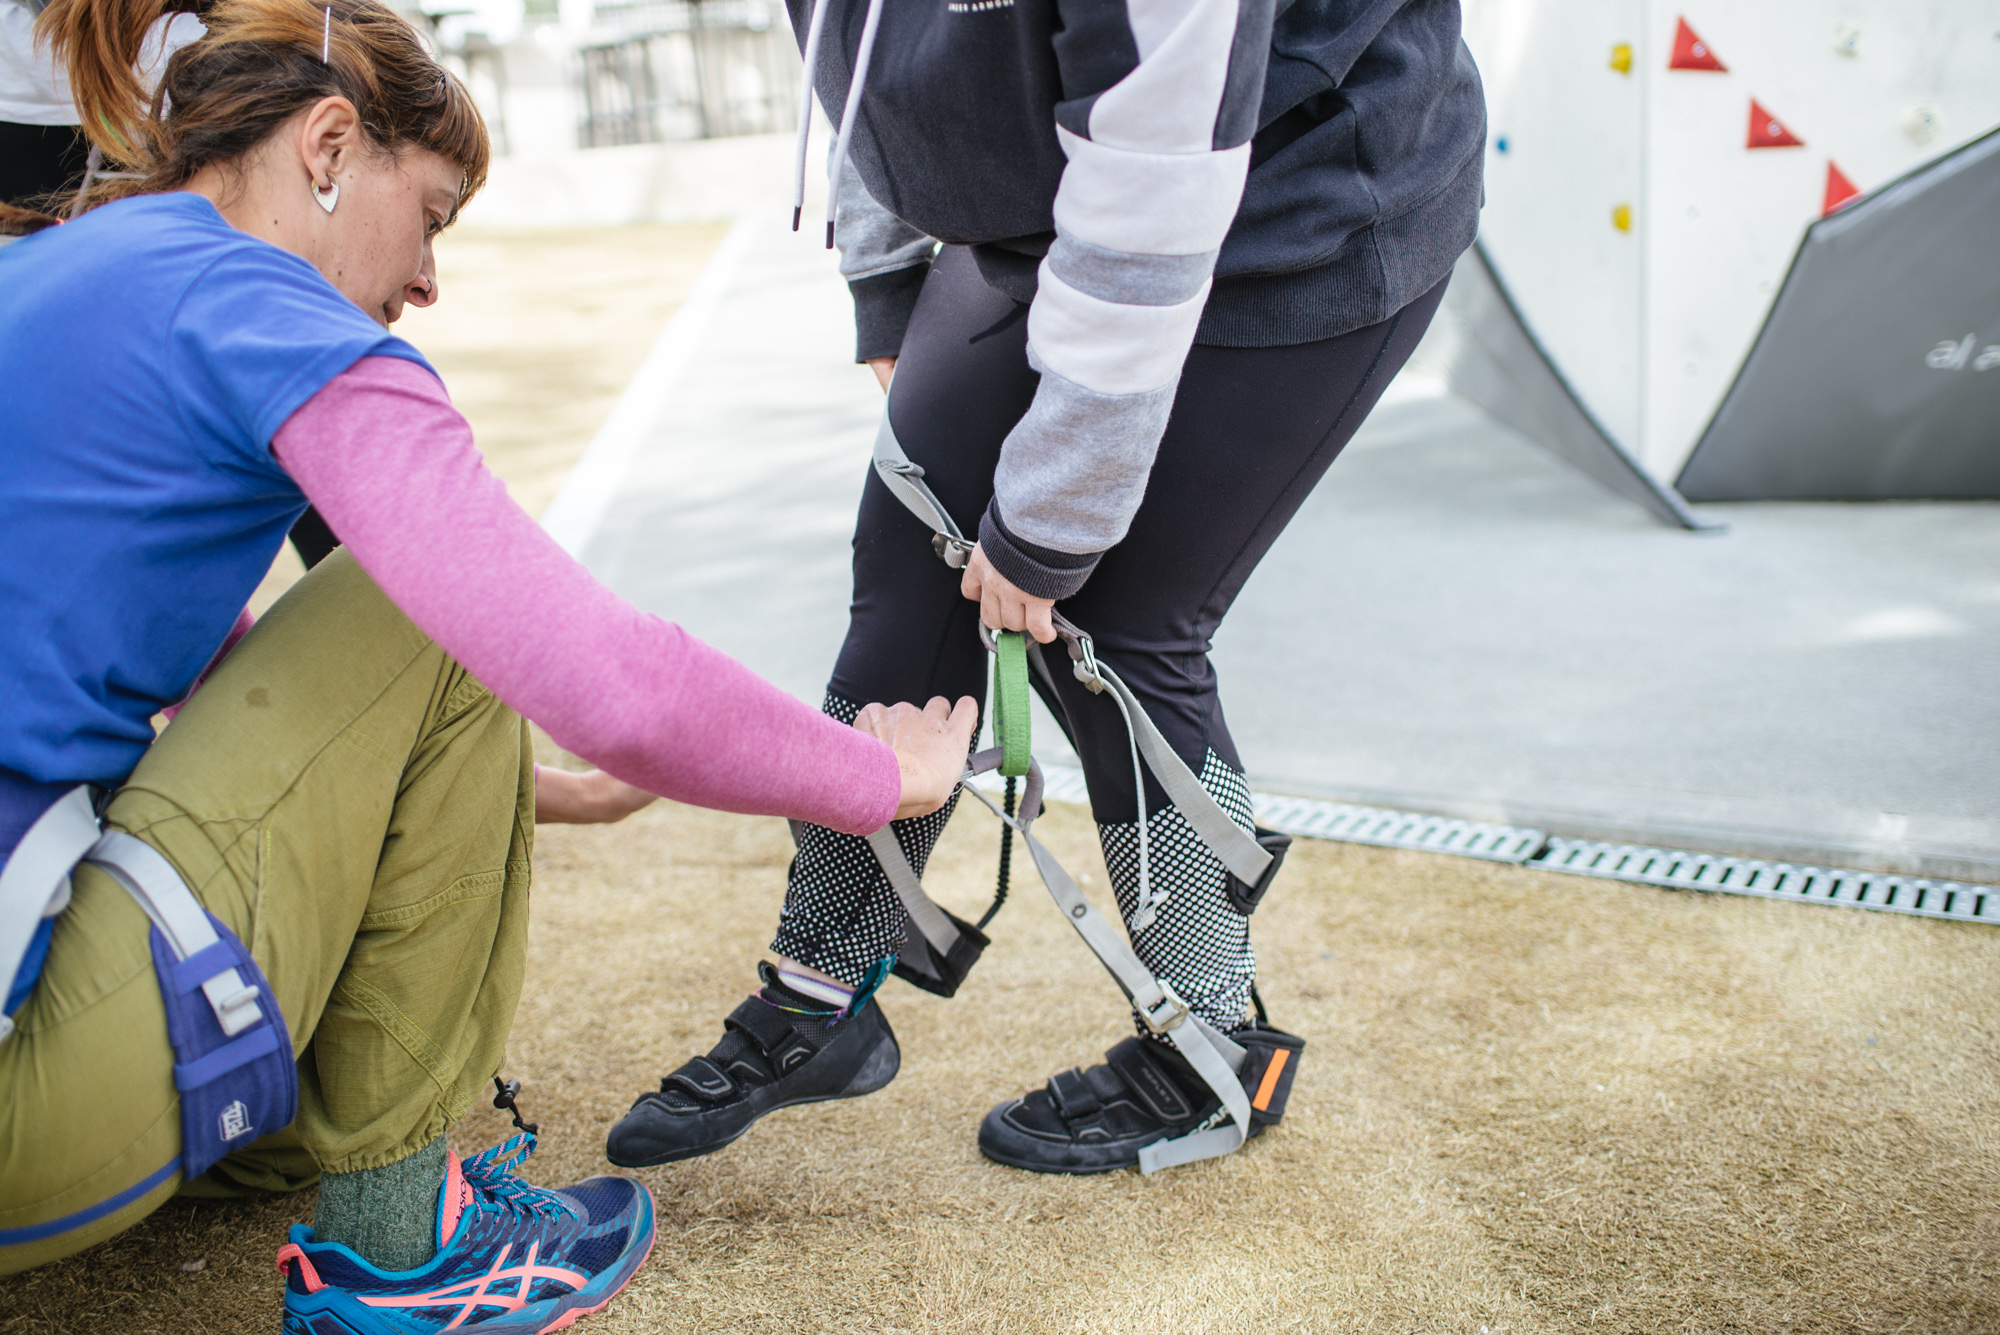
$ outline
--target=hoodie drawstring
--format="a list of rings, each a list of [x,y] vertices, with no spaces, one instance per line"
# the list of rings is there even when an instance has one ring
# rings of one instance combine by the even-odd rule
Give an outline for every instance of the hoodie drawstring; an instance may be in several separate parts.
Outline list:
[[[792,231],[799,230],[803,209],[809,137],[815,93],[813,80],[825,18],[830,0],[819,0],[811,14],[803,57],[804,69],[796,149],[794,207]]]
[[[880,21],[883,0],[870,0],[832,157],[829,164],[825,246],[832,250],[840,179],[846,161]],[[819,0],[810,20],[804,58],[804,86],[797,142],[793,231],[798,229],[803,210],[805,170],[814,89],[813,80],[826,10],[835,0]]]

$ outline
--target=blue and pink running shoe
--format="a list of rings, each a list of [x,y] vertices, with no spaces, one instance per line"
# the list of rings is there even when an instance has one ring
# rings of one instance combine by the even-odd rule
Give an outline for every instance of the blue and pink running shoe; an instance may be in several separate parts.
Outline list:
[[[627,1177],[599,1176],[556,1190],[534,1187],[515,1171],[535,1149],[534,1135],[526,1133],[464,1161],[450,1154],[438,1210],[436,1256],[421,1268],[398,1272],[380,1270],[341,1244],[317,1241],[310,1227],[294,1225],[276,1263],[286,1277],[284,1335],[423,1335],[461,1329],[488,1335],[538,1335],[567,1328],[580,1317],[600,1310],[630,1282],[650,1252],[655,1236],[654,1204],[646,1187]]]

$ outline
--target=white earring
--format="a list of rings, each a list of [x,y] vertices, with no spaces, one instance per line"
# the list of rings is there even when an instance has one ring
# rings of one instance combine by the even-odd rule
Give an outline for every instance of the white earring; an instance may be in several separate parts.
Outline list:
[[[339,194],[339,186],[329,178],[329,185],[323,190],[315,184],[311,188],[314,199],[327,214],[331,215],[336,207]]]

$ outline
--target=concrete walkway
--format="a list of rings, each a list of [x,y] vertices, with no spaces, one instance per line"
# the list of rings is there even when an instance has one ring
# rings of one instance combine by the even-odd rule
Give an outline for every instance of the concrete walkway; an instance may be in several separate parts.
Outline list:
[[[1253,580],[1214,646],[1233,728],[1258,787],[1548,827],[1556,832],[2000,881],[2000,693],[2000,505],[1759,505],[1716,508],[1731,531],[1699,536],[1666,529],[1413,372],[1396,386]],[[849,531],[882,398],[866,371],[851,364],[851,309],[830,255],[776,220],[741,225],[551,512],[551,525],[603,578],[644,607],[675,619],[815,704],[845,625]]]

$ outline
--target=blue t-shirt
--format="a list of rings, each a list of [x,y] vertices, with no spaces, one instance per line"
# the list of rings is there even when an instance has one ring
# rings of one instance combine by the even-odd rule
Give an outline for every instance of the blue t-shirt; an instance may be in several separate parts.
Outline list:
[[[308,502],[270,453],[271,438],[291,414],[334,377],[367,355],[390,355],[425,364],[416,350],[375,323],[304,259],[236,230],[200,195],[175,193],[132,197],[0,249],[0,808],[38,807],[76,782],[118,783],[130,773],[153,738],[151,716],[183,697],[217,649]],[[0,829],[0,859],[20,832]],[[0,810],[0,826],[19,823],[20,810]]]

